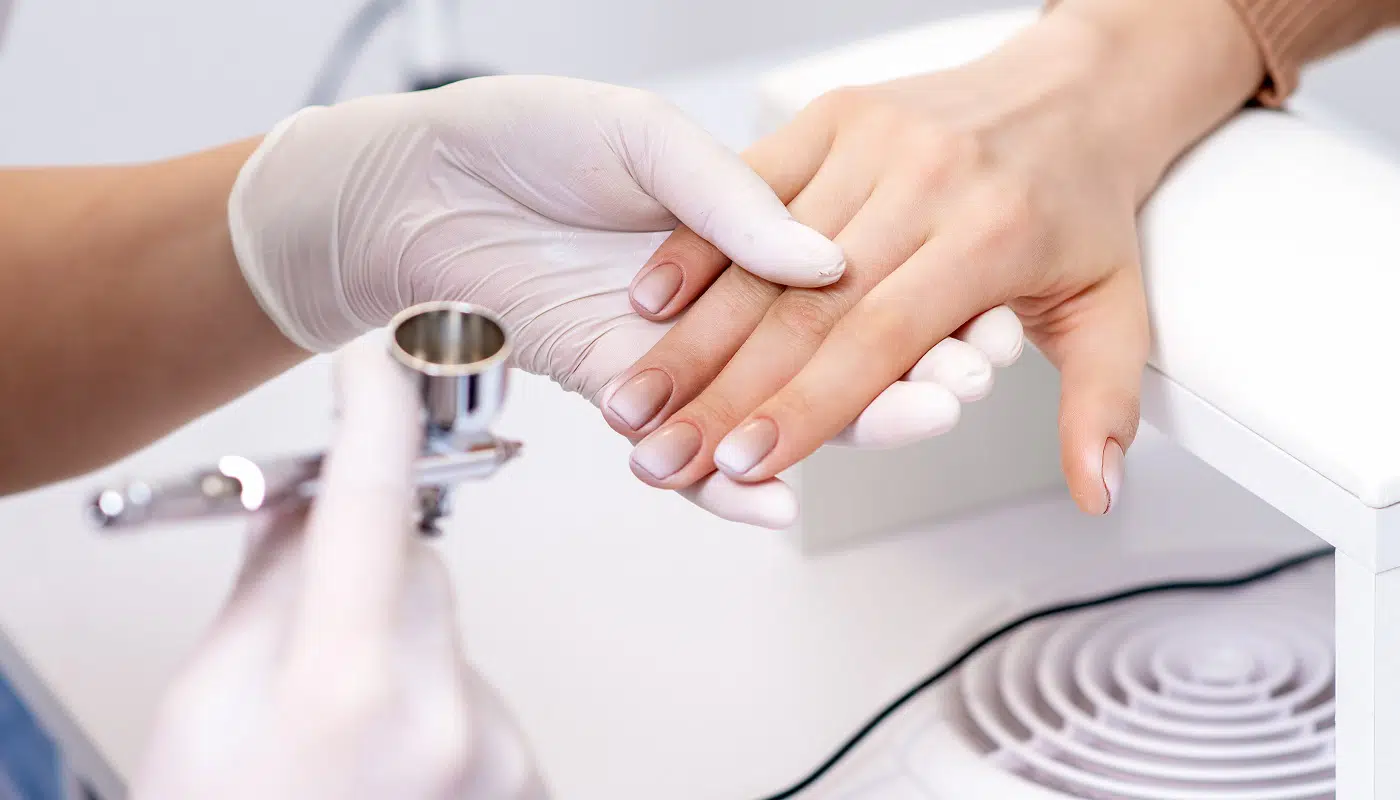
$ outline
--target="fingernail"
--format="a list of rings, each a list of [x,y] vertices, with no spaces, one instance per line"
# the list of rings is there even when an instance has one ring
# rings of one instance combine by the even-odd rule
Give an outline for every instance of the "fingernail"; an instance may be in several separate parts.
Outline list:
[[[608,401],[608,410],[615,416],[626,423],[633,430],[639,430],[646,426],[666,404],[672,394],[674,385],[669,375],[659,369],[649,369],[633,377],[616,390]]]
[[[699,451],[702,440],[699,430],[691,423],[677,423],[665,427],[651,434],[635,447],[631,456],[632,465],[654,479],[660,481],[670,477],[689,463]]]
[[[714,458],[717,467],[731,476],[741,476],[753,469],[775,447],[778,437],[777,425],[771,420],[764,417],[750,421],[738,427],[722,440],[716,450]]]
[[[1104,514],[1109,513],[1120,496],[1122,486],[1124,470],[1124,452],[1121,447],[1116,441],[1109,439],[1104,447],[1102,467],[1102,478],[1107,497]]]
[[[651,313],[658,314],[673,299],[680,287],[683,279],[682,271],[676,264],[664,263],[655,267],[638,281],[631,291],[632,300]]]

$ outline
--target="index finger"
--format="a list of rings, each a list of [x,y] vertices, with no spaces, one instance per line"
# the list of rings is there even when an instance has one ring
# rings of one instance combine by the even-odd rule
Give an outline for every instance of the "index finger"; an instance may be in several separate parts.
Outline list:
[[[384,337],[376,333],[354,342],[336,355],[336,383],[341,413],[331,449],[323,464],[319,491],[304,530],[304,581],[294,641],[328,646],[332,653],[349,643],[381,641],[391,627],[412,536],[413,485],[412,468],[422,442],[419,402],[411,376],[390,359]]]

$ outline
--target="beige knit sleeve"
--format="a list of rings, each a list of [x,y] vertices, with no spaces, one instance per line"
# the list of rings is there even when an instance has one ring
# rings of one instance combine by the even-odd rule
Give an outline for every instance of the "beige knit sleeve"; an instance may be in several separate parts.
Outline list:
[[[1400,24],[1400,0],[1221,0],[1230,3],[1241,16],[1260,49],[1266,69],[1266,78],[1256,97],[1265,106],[1279,106],[1296,89],[1301,68],[1308,63],[1357,43],[1371,34],[1390,25]],[[1047,7],[1057,5],[1061,0],[1046,0]]]
[[[1266,105],[1277,106],[1296,88],[1300,69],[1308,63],[1353,45],[1386,26],[1400,23],[1400,0],[1229,0],[1243,18],[1260,48],[1268,75],[1257,98]]]

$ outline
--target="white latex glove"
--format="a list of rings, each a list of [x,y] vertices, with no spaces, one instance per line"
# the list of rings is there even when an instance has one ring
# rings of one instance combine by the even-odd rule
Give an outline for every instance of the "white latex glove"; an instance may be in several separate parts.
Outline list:
[[[597,405],[603,388],[654,345],[669,326],[638,317],[628,299],[628,284],[679,219],[739,264],[770,281],[796,286],[824,286],[840,278],[845,264],[838,246],[794,220],[766,184],[733,154],[664,100],[643,91],[557,77],[505,76],[474,79],[427,92],[366,98],[331,107],[305,109],[276,127],[243,169],[230,200],[230,229],[241,268],[263,306],[290,339],[310,350],[330,350],[415,302],[438,299],[467,300],[499,314],[515,339],[513,366],[551,378]],[[873,406],[844,441],[862,445],[861,430],[876,446],[941,433],[957,422],[958,402],[949,398],[990,388],[990,376],[964,348],[947,359],[948,369],[928,371],[973,385],[951,390],[931,381],[896,402]],[[797,514],[793,493],[779,481],[743,486],[721,476],[687,490],[687,496],[721,517],[777,528],[790,524]]]
[[[376,334],[347,348],[337,362],[340,416],[337,437],[325,468],[325,488],[307,517],[301,509],[283,509],[255,524],[245,565],[227,604],[198,651],[165,696],[142,769],[133,785],[132,800],[447,800],[544,798],[545,794],[523,740],[496,694],[464,661],[454,598],[444,564],[411,528],[410,464],[418,451],[420,431],[413,382],[386,356],[383,339]]]

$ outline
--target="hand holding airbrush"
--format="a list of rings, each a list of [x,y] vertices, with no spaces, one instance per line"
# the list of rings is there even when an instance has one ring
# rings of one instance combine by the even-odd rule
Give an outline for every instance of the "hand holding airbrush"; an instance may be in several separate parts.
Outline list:
[[[423,451],[414,466],[419,529],[426,533],[436,532],[436,522],[448,513],[452,487],[461,482],[486,479],[521,452],[521,443],[497,438],[489,430],[502,409],[507,387],[507,361],[512,346],[507,332],[492,315],[465,303],[437,302],[415,305],[396,316],[389,326],[389,352],[394,361],[416,376],[424,419]],[[287,502],[310,499],[317,495],[324,453],[257,462],[235,454],[222,457],[214,465],[183,476],[155,481],[140,480],[101,491],[93,498],[91,510],[96,523],[108,530],[128,530],[152,523],[245,514]]]

